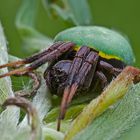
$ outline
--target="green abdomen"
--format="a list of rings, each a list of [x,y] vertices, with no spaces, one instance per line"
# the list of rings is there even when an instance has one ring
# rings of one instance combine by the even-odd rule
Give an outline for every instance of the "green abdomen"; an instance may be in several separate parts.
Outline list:
[[[128,40],[118,33],[114,31],[103,27],[93,26],[81,26],[77,27],[71,28],[59,33],[55,38],[54,41],[70,41],[75,43],[79,46],[85,45],[90,47],[98,51],[102,57],[109,59],[113,58],[121,60],[128,65],[133,65],[135,61],[135,58],[131,47],[128,41]]]

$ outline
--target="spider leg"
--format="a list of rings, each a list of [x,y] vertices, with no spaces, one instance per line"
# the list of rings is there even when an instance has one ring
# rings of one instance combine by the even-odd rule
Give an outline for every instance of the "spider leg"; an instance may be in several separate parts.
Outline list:
[[[97,53],[92,51],[90,52],[89,48],[87,47],[82,47],[77,53],[75,59],[74,59],[70,69],[70,72],[67,85],[64,91],[64,92],[60,109],[60,112],[58,120],[57,130],[59,131],[60,129],[60,125],[61,121],[64,117],[66,112],[66,110],[68,106],[76,92],[78,88],[79,87],[83,85],[88,74],[91,70],[92,67],[93,69],[93,74],[95,71],[98,60],[99,57]],[[84,58],[85,58],[85,60],[81,59]],[[94,65],[94,68],[91,66]]]
[[[8,63],[6,64],[0,65],[0,70],[1,68],[10,67],[19,67],[25,64],[27,64],[31,63],[36,60],[40,58],[40,57],[44,57],[43,56],[48,54],[49,53],[50,53],[56,49],[61,45],[65,43],[62,42],[58,42],[54,44],[49,48],[41,52],[27,58],[13,62]]]
[[[50,75],[50,73],[49,68],[47,68],[44,73],[44,78],[48,87],[51,88]]]
[[[47,62],[50,62],[58,59],[58,57],[59,57],[64,53],[71,49],[75,44],[71,42],[69,42],[65,43],[61,44],[61,45],[51,52],[34,61],[34,62],[29,65],[29,66],[17,69],[4,74],[0,75],[0,78],[8,76],[17,74],[18,75],[23,75],[36,69]]]
[[[39,76],[40,75],[34,72],[30,72],[26,74],[25,75],[25,76],[29,76],[33,81],[34,82],[33,87],[31,91],[27,93],[27,92],[23,90],[19,91],[16,92],[16,96],[26,97],[30,97],[35,95],[37,91],[40,87],[41,83],[41,77]],[[14,75],[17,76],[22,76],[20,75]]]
[[[99,63],[99,67],[102,69],[104,69],[111,73],[112,74],[116,76],[121,72],[122,72],[122,69],[116,68],[112,66],[112,65],[106,62],[101,60]]]
[[[78,73],[82,63],[83,59],[86,55],[88,52],[89,54],[90,49],[86,47],[81,47],[79,51],[77,52],[75,57],[73,61],[69,70],[69,75],[68,80],[66,84],[66,88],[65,88],[62,100],[61,109],[61,110],[65,110],[66,98],[67,98],[70,91],[70,87],[72,83],[74,76]],[[62,116],[65,116],[61,114],[60,116],[62,117],[59,118],[63,118]],[[62,112],[64,111],[59,111]]]
[[[89,48],[84,46],[85,47],[81,47],[80,49],[76,54],[71,66],[69,70],[69,75],[67,84],[69,87],[72,83],[75,75],[78,74],[79,71],[84,59],[85,59],[86,55],[90,52],[90,49]]]
[[[102,71],[96,71],[95,76],[96,76],[100,79],[101,83],[101,88],[103,89],[107,86],[108,82],[107,78]]]
[[[85,81],[82,87],[84,90],[88,90],[90,87],[93,80],[93,78],[95,74],[93,71],[94,71],[95,67],[95,65],[93,65],[90,71],[87,75],[85,80],[86,82]]]
[[[68,99],[67,103],[67,107],[71,101],[77,90],[80,86],[82,87],[84,83],[88,74],[92,69],[93,76],[95,73],[95,72],[97,64],[99,58],[98,53],[91,51],[86,58],[85,61],[81,67],[78,74],[75,79],[76,79],[72,85],[71,88]],[[93,77],[91,76],[89,80],[89,81],[85,81],[87,82],[89,82],[91,80],[92,80]]]

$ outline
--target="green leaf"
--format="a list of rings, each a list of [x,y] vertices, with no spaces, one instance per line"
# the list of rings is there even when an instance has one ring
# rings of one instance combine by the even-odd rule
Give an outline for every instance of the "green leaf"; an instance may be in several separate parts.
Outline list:
[[[14,140],[14,138],[17,134],[17,124],[19,120],[19,109],[18,109],[14,107],[8,107],[7,109],[0,114],[0,132],[1,140]]]
[[[43,126],[43,140],[63,140],[64,138],[64,134],[53,129],[51,129],[45,126]]]
[[[27,131],[27,135],[26,134],[24,138],[24,140],[26,136],[28,135],[29,136],[28,139],[37,140],[39,139],[40,140],[41,138],[42,131],[40,130],[42,130],[40,126],[40,123],[37,112],[36,111],[36,110],[28,100],[22,97],[21,97],[18,96],[9,98],[4,102],[3,106],[6,107],[11,105],[11,106],[15,105],[21,108],[27,113],[28,113],[28,121],[30,125],[30,127],[32,128],[28,129],[28,125],[27,124],[26,129],[24,128],[25,129],[20,129],[18,128],[19,126],[20,125],[16,124],[18,126],[16,126],[18,129],[12,134],[12,138],[13,138],[20,135],[25,131],[23,130],[30,130],[28,131]],[[9,118],[9,121],[11,121],[9,116],[8,120]]]
[[[136,120],[134,127],[133,125],[131,129],[130,127],[130,129],[125,132],[127,133],[125,133],[119,138],[117,139],[120,140],[134,140],[132,139],[137,140],[139,140],[140,136],[140,120],[139,118],[137,122]]]
[[[5,100],[7,97],[12,96],[14,95],[12,91],[11,85],[11,81],[9,77],[4,78],[0,79],[0,104],[2,104]],[[6,41],[3,31],[1,24],[0,25],[0,65],[8,62],[8,55],[7,50]],[[4,73],[8,72],[7,68],[3,69],[2,70],[1,68],[0,73]]]
[[[85,106],[86,105],[83,104],[79,105],[73,106],[69,108],[68,109],[65,116],[65,120],[69,120],[77,117],[78,115],[82,110]],[[60,108],[58,107],[54,108],[47,114],[47,115],[44,119],[45,122],[48,123],[56,121],[58,119],[58,115],[60,111]]]
[[[123,133],[127,133],[130,137],[128,130],[134,126],[139,119],[140,121],[140,84],[136,84],[138,85],[133,86],[125,96],[125,97],[110,108],[107,111],[94,121],[84,130],[76,136],[74,140],[79,140],[80,137],[80,140],[94,140],[92,139],[101,140],[118,140],[118,136],[119,138]],[[131,136],[131,140],[135,138]],[[121,140],[125,140],[123,136]],[[131,134],[132,136],[132,133]]]
[[[63,0],[59,1],[47,0],[43,0],[43,4],[46,8],[47,12],[52,16],[58,15],[59,16],[65,21],[67,21],[71,22],[76,25],[91,25],[92,23],[91,15],[89,7],[87,0]]]
[[[83,109],[85,106],[86,105],[82,104],[80,105],[72,106],[69,108],[68,109],[66,113],[65,118],[61,123],[61,132],[65,133],[68,128],[69,128],[70,124],[74,118],[76,118]],[[56,107],[54,108],[49,112],[47,114],[45,118],[44,117],[44,121],[49,129],[50,128],[56,129],[58,118],[59,113],[60,111],[60,107]]]
[[[2,112],[0,115],[0,132],[1,140],[18,140],[20,137],[20,140],[27,140],[31,137],[30,130],[28,125],[26,125],[25,129],[19,130],[21,129],[17,129],[18,127],[19,120],[20,116],[20,110],[18,108],[14,107],[9,107],[3,111]],[[1,90],[0,97],[0,104],[4,104],[3,103],[8,97],[13,96],[14,96],[14,94],[12,90],[12,86],[11,82],[10,77],[0,78],[0,92]],[[3,64],[8,62],[8,56],[6,42],[2,28],[0,23],[0,64]],[[3,68],[5,69],[0,70],[2,73],[8,72],[7,68]],[[35,116],[32,118],[34,119],[33,122],[35,122]],[[38,133],[40,134],[41,133],[37,132]],[[26,136],[25,134],[26,131]]]
[[[35,19],[37,10],[38,0],[23,0],[20,8],[16,18],[16,26],[23,42],[23,47],[26,51],[26,53],[33,53],[50,46],[52,44],[52,40],[48,37],[47,37],[39,32],[35,29]]]
[[[58,132],[62,132],[64,135],[65,133],[68,129],[72,121],[73,120],[62,120],[61,123],[61,130]],[[56,121],[52,122],[46,124],[47,128],[50,128],[56,130],[57,129],[57,125],[58,121],[57,122],[58,118]]]
[[[118,76],[118,77],[111,82],[108,87],[104,90],[102,94],[95,99],[90,102],[84,109],[82,113],[75,119],[71,126],[66,135],[65,140],[70,140],[77,134],[85,128],[94,120],[100,115],[110,107],[110,106],[116,102],[125,95],[128,90],[132,85],[133,81],[137,80],[137,77],[140,81],[140,70],[133,67],[126,67]],[[94,135],[98,134],[99,130],[95,133],[91,133],[94,134],[88,138],[93,138]],[[102,127],[100,127],[101,123],[98,124],[98,125],[102,133]],[[107,123],[110,127],[111,128],[113,126],[108,123]],[[102,138],[105,138],[104,134],[103,136],[102,134]],[[96,136],[98,137],[94,139],[96,139],[100,136]],[[107,132],[109,132],[106,128]],[[114,129],[114,133],[116,132]],[[87,133],[87,137],[89,136]],[[107,118],[103,119],[106,120]],[[116,118],[119,119],[119,118],[120,117]],[[91,129],[92,128],[88,129],[91,130]],[[110,116],[112,115],[111,113]],[[94,132],[96,131],[91,131]],[[117,113],[119,113],[118,111]],[[93,126],[94,128],[94,125]],[[81,136],[80,137],[81,139]]]
[[[51,96],[49,91],[47,87],[44,79],[43,78],[42,76],[42,84],[36,95],[33,100],[33,104],[36,108],[38,112],[40,120],[42,121],[44,118],[46,114],[47,114],[51,107]]]
[[[8,140],[12,139],[11,136],[15,131],[16,133],[16,126],[19,120],[19,109],[18,109],[14,107],[9,107],[0,114],[0,132],[1,140]],[[5,78],[0,79],[0,104],[2,104],[8,97],[13,96],[14,96],[14,94],[12,90],[12,86],[11,81],[9,77],[5,77]],[[8,55],[7,50],[6,41],[1,24],[0,25],[0,64],[3,64],[8,62]],[[5,68],[0,70],[0,73],[4,73],[8,72],[7,68]]]

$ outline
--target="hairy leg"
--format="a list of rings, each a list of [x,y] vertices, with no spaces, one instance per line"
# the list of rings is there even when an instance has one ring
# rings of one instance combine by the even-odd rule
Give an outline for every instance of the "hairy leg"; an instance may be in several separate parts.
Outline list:
[[[0,78],[8,76],[17,74],[18,75],[23,75],[36,69],[47,62],[50,62],[58,59],[58,57],[59,57],[63,54],[71,49],[75,44],[70,42],[66,42],[68,43],[64,43],[62,44],[56,49],[49,53],[45,55],[34,61],[29,66],[17,69],[16,69],[5,74],[0,75]]]
[[[50,53],[56,49],[58,49],[56,48],[63,44],[65,43],[62,42],[58,42],[54,44],[49,48],[41,52],[27,58],[13,62],[12,62],[5,64],[1,65],[0,68],[0,69],[6,67],[16,67],[14,68],[18,67],[22,66],[22,65],[31,63],[36,60],[44,56],[45,55],[49,54]]]
[[[122,71],[122,69],[116,68],[114,67],[110,64],[106,62],[101,60],[99,63],[99,68],[106,70],[110,73],[116,76]]]
[[[77,52],[75,57],[73,61],[69,70],[68,76],[69,75],[68,79],[66,83],[66,89],[65,87],[64,92],[61,104],[59,117],[57,129],[58,131],[60,128],[60,120],[64,118],[66,107],[67,103],[67,99],[69,95],[70,89],[70,87],[73,81],[74,76],[78,73],[80,68],[83,61],[83,58],[86,57],[87,53],[89,53],[90,49],[86,47],[81,47],[79,51]]]
[[[108,82],[107,78],[102,71],[96,71],[95,76],[99,77],[97,78],[100,79],[101,83],[101,88],[103,89],[107,86]]]
[[[89,48],[87,47],[81,47],[81,48],[77,53],[75,59],[73,61],[71,66],[69,75],[66,87],[64,91],[64,92],[61,105],[59,118],[58,119],[58,124],[57,128],[58,132],[60,128],[60,123],[63,118],[64,118],[66,110],[68,106],[76,92],[79,87],[83,85],[88,74],[91,70],[91,68],[93,68],[93,73],[95,72],[96,67],[98,60],[99,57],[97,53],[92,51],[90,52]],[[94,65],[95,66],[94,69],[92,66]]]
[[[82,63],[84,57],[86,57],[86,54],[89,53],[90,49],[86,47],[81,47],[79,51],[77,52],[75,57],[72,63],[68,73],[69,76],[67,81],[66,84],[66,89],[65,87],[63,97],[62,99],[60,113],[59,118],[62,119],[63,119],[64,116],[63,113],[65,109],[66,102],[70,91],[70,87],[73,81],[74,76],[78,73]]]
[[[86,81],[85,81],[86,79],[86,78],[92,69],[92,75],[96,74],[95,73],[96,68],[97,64],[99,58],[98,53],[91,51],[86,58],[79,71],[78,75],[76,75],[76,76],[71,87],[71,90],[69,94],[68,101],[67,105],[69,105],[69,104],[71,101],[76,92],[77,88],[82,88],[85,82],[89,83],[91,82],[89,81],[91,81],[93,77],[92,76]]]

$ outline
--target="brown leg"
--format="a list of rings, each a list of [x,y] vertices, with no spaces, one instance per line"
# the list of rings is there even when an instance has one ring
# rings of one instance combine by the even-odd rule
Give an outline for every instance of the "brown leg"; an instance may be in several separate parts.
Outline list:
[[[63,96],[61,105],[60,112],[58,120],[57,130],[59,131],[60,129],[60,124],[62,119],[64,118],[67,106],[68,106],[76,92],[79,87],[83,85],[88,74],[91,70],[91,68],[93,68],[93,74],[95,71],[99,56],[98,55],[96,52],[90,52],[89,48],[87,47],[81,47],[81,48],[77,53],[75,59],[74,59],[72,64],[70,70],[69,76],[66,88],[65,88]],[[95,65],[94,69],[92,66],[92,65]]]
[[[48,55],[46,54],[50,53],[56,49],[61,45],[65,43],[61,42],[58,42],[54,44],[51,46],[51,47],[46,50],[45,50],[42,52],[41,52],[29,57],[22,60],[20,60],[13,62],[1,65],[0,68],[0,69],[6,67],[16,67],[14,68],[18,67],[22,66],[22,65],[31,63],[36,60],[44,56],[44,55]]]
[[[59,131],[60,127],[61,120],[64,118],[65,113],[66,109],[67,101],[69,95],[70,89],[70,87],[73,81],[74,76],[78,73],[80,68],[83,61],[83,58],[85,58],[88,52],[89,54],[90,50],[90,49],[86,47],[81,47],[79,51],[77,52],[75,57],[69,70],[69,74],[67,75],[69,75],[66,85],[66,89],[65,87],[64,92],[61,104],[59,117],[58,120],[57,130]]]
[[[85,81],[82,87],[83,90],[87,91],[90,87],[93,80],[93,78],[95,74],[96,73],[92,72],[96,70],[94,65],[92,65],[92,67],[90,71],[87,75],[85,80],[86,82]]]
[[[73,81],[75,75],[78,73],[81,66],[83,62],[83,60],[90,51],[91,50],[87,47],[81,47],[80,49],[76,54],[71,66],[69,71],[69,75],[67,83],[67,85],[71,85]]]
[[[20,68],[9,72],[5,74],[0,75],[0,78],[8,76],[17,74],[18,75],[23,75],[36,69],[47,62],[50,62],[58,59],[58,57],[59,57],[64,53],[71,49],[75,44],[70,42],[66,42],[68,43],[64,43],[51,52],[43,56],[36,60],[28,66],[26,67]]]
[[[90,74],[91,68],[94,76],[97,64],[99,57],[97,53],[92,51],[91,51],[86,58],[85,61],[81,67],[78,74],[74,80],[72,85],[71,87],[71,91],[70,91],[67,103],[68,106],[76,92],[77,88],[83,87],[83,85],[84,83],[88,74],[89,72]],[[93,77],[91,75],[90,79],[87,79],[89,80],[85,82],[87,82],[91,81]]]
[[[106,77],[103,72],[99,71],[96,71],[95,75],[100,79],[101,82],[101,86],[103,90],[106,86],[107,86],[108,82]]]
[[[69,74],[67,75],[69,75],[66,85],[67,87],[64,92],[64,96],[66,97],[65,93],[66,95],[67,93],[67,96],[70,89],[70,85],[72,84],[74,77],[79,71],[80,68],[83,61],[83,58],[85,58],[87,53],[89,53],[90,49],[86,47],[81,47],[79,51],[77,52],[75,57],[69,70]],[[63,98],[64,101],[62,101],[62,103],[65,102],[65,99]]]
[[[102,61],[99,62],[99,66],[101,69],[105,69],[106,70],[112,74],[116,76],[123,70],[121,69],[115,68],[110,64],[106,62]]]

